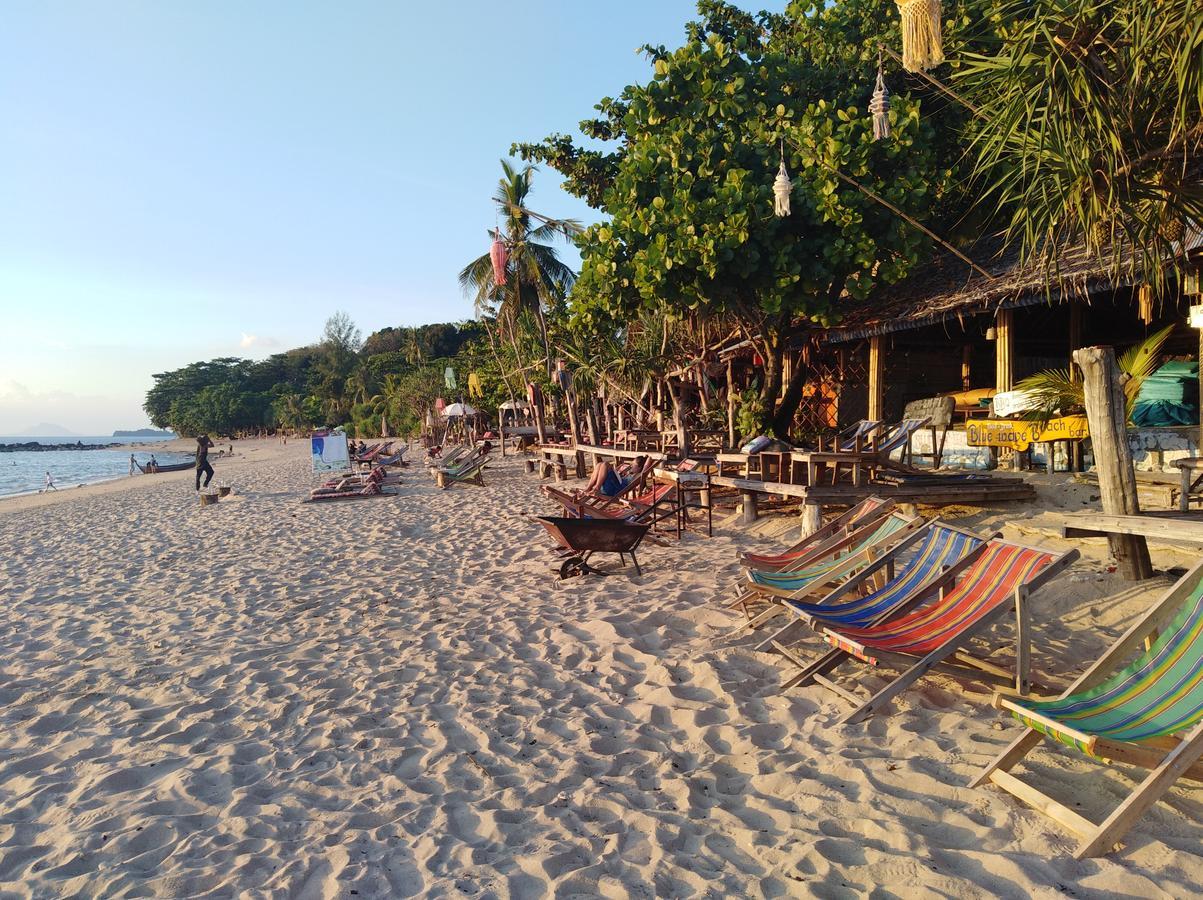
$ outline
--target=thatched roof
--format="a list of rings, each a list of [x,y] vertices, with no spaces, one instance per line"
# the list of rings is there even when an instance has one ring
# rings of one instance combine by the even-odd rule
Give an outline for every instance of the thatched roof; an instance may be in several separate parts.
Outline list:
[[[839,342],[933,325],[954,318],[958,319],[1004,309],[1084,298],[1134,283],[1126,272],[1115,279],[1094,256],[1082,250],[1066,252],[1052,269],[1039,264],[1020,264],[1018,250],[999,252],[997,244],[981,242],[964,253],[994,278],[988,279],[951,253],[945,251],[900,284],[878,288],[865,301],[852,301],[843,306],[840,322],[825,332],[826,341]]]

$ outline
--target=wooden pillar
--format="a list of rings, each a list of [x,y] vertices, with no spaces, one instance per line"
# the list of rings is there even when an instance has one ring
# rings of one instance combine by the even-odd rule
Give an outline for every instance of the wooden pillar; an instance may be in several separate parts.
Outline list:
[[[757,495],[754,491],[744,491],[742,494],[742,524],[748,525],[753,523],[758,520]]]
[[[576,408],[574,398],[566,394],[564,402],[565,402],[570,433],[570,439],[569,444],[573,447],[577,447],[579,433]]]
[[[1012,390],[1014,382],[1014,368],[1013,364],[1014,348],[1014,310],[999,310],[995,322],[996,339],[995,343],[996,363],[995,389],[1000,392]]]
[[[1133,463],[1127,439],[1125,398],[1119,370],[1112,347],[1090,347],[1077,350],[1072,356],[1083,372],[1086,413],[1089,426],[1104,513],[1110,515],[1136,515],[1140,513]],[[1130,582],[1152,577],[1152,568],[1145,537],[1133,535],[1109,535],[1109,542],[1121,574]]]
[[[1082,307],[1079,303],[1071,301],[1069,312],[1069,356],[1072,362],[1074,353],[1082,346]],[[1071,441],[1066,443],[1070,471],[1079,472],[1083,470],[1083,441]],[[1077,370],[1072,363],[1068,365],[1071,381],[1077,381],[1079,376]]]
[[[801,537],[805,538],[815,533],[822,526],[822,509],[821,505],[804,502],[801,511]]]
[[[867,418],[872,421],[884,421],[884,357],[883,336],[875,335],[870,338],[869,348],[868,397],[868,405]]]
[[[728,435],[728,448],[735,448],[737,439],[735,422],[736,412],[736,396],[734,380],[733,355],[728,357],[727,364],[727,413]],[[1201,355],[1203,355],[1203,331],[1201,331]]]

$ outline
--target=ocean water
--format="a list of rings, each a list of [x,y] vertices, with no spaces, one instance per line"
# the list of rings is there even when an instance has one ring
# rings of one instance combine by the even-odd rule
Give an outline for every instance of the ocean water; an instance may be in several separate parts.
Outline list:
[[[44,488],[46,472],[50,472],[59,490],[90,483],[128,476],[130,451],[127,446],[109,449],[0,452],[0,496],[35,492]],[[0,444],[26,443],[32,441],[44,444],[81,443],[87,445],[102,445],[126,440],[142,444],[171,440],[167,438],[122,439],[111,437],[46,437],[0,436]],[[164,464],[188,461],[190,457],[186,454],[165,452],[155,454],[157,461]],[[151,452],[137,451],[134,457],[143,464],[149,460]]]

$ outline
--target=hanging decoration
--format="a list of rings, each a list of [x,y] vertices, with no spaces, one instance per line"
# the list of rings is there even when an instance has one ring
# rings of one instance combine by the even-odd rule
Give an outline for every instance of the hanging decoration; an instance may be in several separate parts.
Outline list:
[[[1137,294],[1139,315],[1143,324],[1150,325],[1154,319],[1152,287],[1148,284],[1143,284],[1139,286]]]
[[[903,66],[909,72],[923,72],[945,61],[942,46],[941,0],[895,0],[900,12],[902,28]]]
[[[874,141],[890,138],[889,109],[889,95],[884,82],[884,76],[880,54],[875,88],[871,99],[868,105],[868,109],[872,117]]]
[[[458,389],[456,374],[454,370],[451,366],[446,366],[444,373],[444,381],[446,389],[453,392]]]
[[[483,389],[480,377],[477,372],[471,372],[468,377],[467,385],[468,387],[468,394],[470,398],[483,398]]]
[[[793,186],[784,161],[783,141],[782,141],[780,166],[773,185],[774,203],[774,214],[778,217],[785,217],[791,214],[790,196]]]
[[[501,240],[499,228],[495,233],[495,238],[490,249],[490,259],[492,264],[495,285],[502,286],[506,285],[506,271],[508,260],[508,253],[505,243]]]

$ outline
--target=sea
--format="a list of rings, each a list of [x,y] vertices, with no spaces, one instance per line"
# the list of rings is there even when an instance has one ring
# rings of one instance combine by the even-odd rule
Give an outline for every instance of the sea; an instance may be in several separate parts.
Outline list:
[[[119,438],[108,436],[33,437],[0,435],[0,444],[10,444],[35,442],[45,445],[76,443],[92,446],[119,443],[125,445],[106,449],[82,449],[0,452],[0,496],[33,493],[44,488],[47,471],[52,475],[56,487],[61,490],[92,483],[127,477],[129,472],[130,442],[144,446],[173,438]],[[167,464],[189,461],[192,456],[182,453],[165,452],[154,454],[158,463]],[[145,464],[150,459],[151,451],[137,450],[134,454],[139,463]]]

